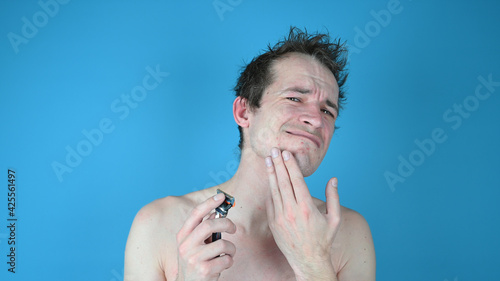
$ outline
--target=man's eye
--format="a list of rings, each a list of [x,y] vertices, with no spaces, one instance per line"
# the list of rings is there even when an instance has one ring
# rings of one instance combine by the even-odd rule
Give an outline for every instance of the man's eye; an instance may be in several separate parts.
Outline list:
[[[333,117],[334,118],[335,118],[334,114],[329,111],[330,110],[323,109],[322,112],[327,114]]]
[[[300,102],[300,99],[295,97],[287,97],[287,99],[288,99],[295,102]]]

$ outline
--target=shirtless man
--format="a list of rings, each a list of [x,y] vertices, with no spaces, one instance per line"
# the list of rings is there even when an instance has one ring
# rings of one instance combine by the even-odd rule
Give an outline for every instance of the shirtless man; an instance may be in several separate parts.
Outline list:
[[[346,50],[339,41],[332,43],[327,35],[310,35],[293,28],[289,36],[245,67],[235,88],[237,96],[233,104],[233,116],[240,129],[241,160],[237,171],[231,179],[217,186],[178,197],[169,196],[155,201],[142,208],[135,217],[128,239],[125,256],[125,280],[161,281],[218,280],[345,280],[357,281],[375,280],[375,254],[369,226],[361,215],[339,204],[336,178],[331,178],[326,185],[326,202],[311,197],[304,178],[315,172],[325,156],[335,129],[335,122],[344,99],[342,88],[346,78],[345,65]],[[213,210],[223,202],[224,195],[215,196],[217,187],[236,198],[236,206],[230,210],[226,218],[214,218]],[[211,233],[222,232],[222,239],[212,242]]]

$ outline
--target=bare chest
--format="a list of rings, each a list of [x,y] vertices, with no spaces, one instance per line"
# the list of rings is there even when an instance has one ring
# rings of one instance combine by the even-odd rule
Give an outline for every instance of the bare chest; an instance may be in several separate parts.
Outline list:
[[[279,249],[275,245],[267,247],[260,245],[255,245],[249,244],[245,246],[241,243],[239,243],[237,252],[234,257],[234,262],[233,266],[222,273],[219,280],[267,280],[271,281],[278,280],[295,280],[294,273],[288,262]]]
[[[236,253],[233,257],[234,262],[232,266],[222,272],[218,280],[237,280],[241,281],[252,280],[264,280],[268,281],[295,280],[295,276],[293,271],[285,257],[273,241],[268,243],[260,243],[243,239],[239,239],[234,236],[230,238],[226,236],[226,239],[235,244],[236,248]],[[171,249],[171,251],[166,251],[167,255],[165,257],[164,263],[165,276],[167,280],[175,280],[178,269],[177,258],[178,258],[176,250]],[[175,248],[175,244],[171,244],[172,248]]]
[[[294,273],[286,258],[273,241],[268,243],[264,243],[240,239],[233,237],[230,238],[226,236],[226,239],[234,243],[237,249],[236,253],[233,258],[234,262],[232,266],[221,273],[219,280],[238,280],[243,281],[250,280],[283,281],[281,280],[291,281],[296,280]],[[166,259],[171,262],[166,262],[165,277],[169,280],[175,280],[177,273],[177,256],[176,251],[167,251],[170,253]],[[333,264],[336,271],[339,272],[342,262],[339,255],[333,256]],[[334,252],[338,254],[342,252],[338,247]]]

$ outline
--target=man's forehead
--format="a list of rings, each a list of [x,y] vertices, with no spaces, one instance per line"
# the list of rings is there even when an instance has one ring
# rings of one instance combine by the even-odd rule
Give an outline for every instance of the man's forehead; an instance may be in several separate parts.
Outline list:
[[[333,74],[329,69],[316,59],[309,55],[297,53],[292,53],[274,63],[272,67],[273,77],[273,83],[282,90],[289,88],[294,88],[312,91],[327,91],[331,99],[337,100],[339,91],[338,83]]]

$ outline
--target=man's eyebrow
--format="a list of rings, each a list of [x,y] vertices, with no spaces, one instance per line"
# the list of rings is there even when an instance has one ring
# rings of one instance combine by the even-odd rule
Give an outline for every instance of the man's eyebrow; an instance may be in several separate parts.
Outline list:
[[[307,94],[311,93],[311,90],[299,87],[291,87],[285,90],[286,91],[292,91],[297,92],[303,94]]]
[[[330,100],[326,100],[327,107],[328,106],[332,107],[336,112],[338,116],[339,110],[339,109],[337,105],[331,101]]]
[[[310,94],[311,92],[311,90],[305,88],[297,87],[290,87],[285,90],[285,92],[290,91],[292,91],[297,92],[301,94]],[[339,109],[337,105],[338,104],[336,104],[330,100],[327,99],[326,102],[327,106],[331,107],[335,110],[337,114],[339,113]]]

